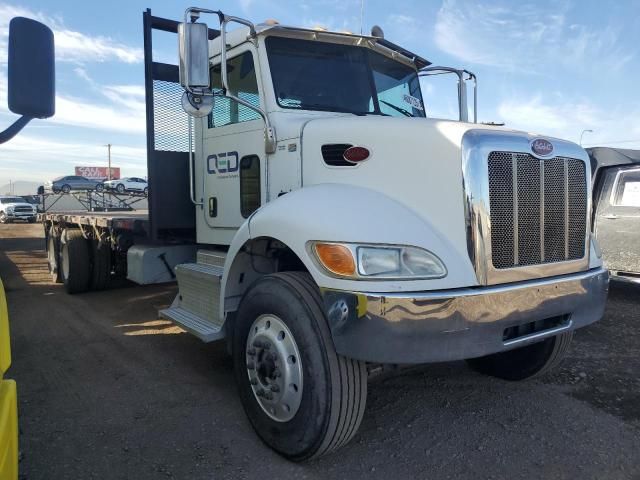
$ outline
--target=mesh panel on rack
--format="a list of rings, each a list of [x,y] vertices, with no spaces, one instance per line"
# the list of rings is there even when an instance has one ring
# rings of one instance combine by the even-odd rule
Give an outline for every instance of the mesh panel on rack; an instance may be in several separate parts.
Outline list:
[[[154,129],[154,140],[155,150],[160,151],[188,152],[188,117],[182,108],[181,101],[183,90],[178,83],[170,82],[159,80],[153,80]]]

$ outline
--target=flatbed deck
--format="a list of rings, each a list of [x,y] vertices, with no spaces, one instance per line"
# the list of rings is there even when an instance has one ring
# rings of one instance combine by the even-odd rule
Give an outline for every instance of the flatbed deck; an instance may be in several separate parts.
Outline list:
[[[148,224],[149,216],[147,210],[136,210],[138,211],[110,212],[91,212],[83,211],[51,212],[41,213],[38,217],[41,222],[49,222],[59,224],[74,224],[83,226],[100,227],[115,230],[123,230],[139,232],[148,232]]]

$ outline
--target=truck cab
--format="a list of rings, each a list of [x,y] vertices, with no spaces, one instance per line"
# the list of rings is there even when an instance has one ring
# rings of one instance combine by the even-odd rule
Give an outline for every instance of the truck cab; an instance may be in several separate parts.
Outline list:
[[[207,9],[190,8],[179,28],[182,104],[189,115],[189,190],[196,215],[197,261],[176,266],[179,292],[172,306],[160,313],[206,341],[227,340],[243,405],[256,432],[271,447],[293,461],[311,459],[339,448],[355,434],[365,408],[368,375],[388,365],[464,360],[481,373],[516,381],[543,374],[559,362],[569,347],[574,330],[597,321],[603,314],[609,280],[591,231],[591,174],[587,153],[576,144],[559,139],[468,121],[462,70],[448,69],[459,74],[460,122],[428,117],[419,81],[431,62],[385,39],[379,27],[367,35],[283,26],[273,21],[258,24]],[[218,16],[221,29],[213,34],[198,18],[211,13]]]

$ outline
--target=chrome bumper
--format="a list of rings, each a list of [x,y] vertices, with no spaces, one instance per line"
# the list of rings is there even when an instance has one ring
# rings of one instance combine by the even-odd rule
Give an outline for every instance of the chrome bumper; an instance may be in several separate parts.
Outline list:
[[[477,357],[523,346],[560,333],[582,327],[599,320],[603,315],[608,289],[608,272],[601,268],[584,272],[505,285],[429,292],[397,293],[381,293],[349,292],[325,289],[321,292],[336,351],[341,355],[365,361],[380,363],[423,363],[458,360]],[[553,327],[515,338],[504,336],[508,329],[538,321],[559,318]]]

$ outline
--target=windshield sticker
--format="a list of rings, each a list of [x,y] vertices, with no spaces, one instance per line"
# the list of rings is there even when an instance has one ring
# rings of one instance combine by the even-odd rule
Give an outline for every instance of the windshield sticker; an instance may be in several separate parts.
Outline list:
[[[409,95],[404,93],[403,98],[404,102],[410,105],[414,108],[418,110],[422,111],[423,109],[422,103],[420,99]]]

